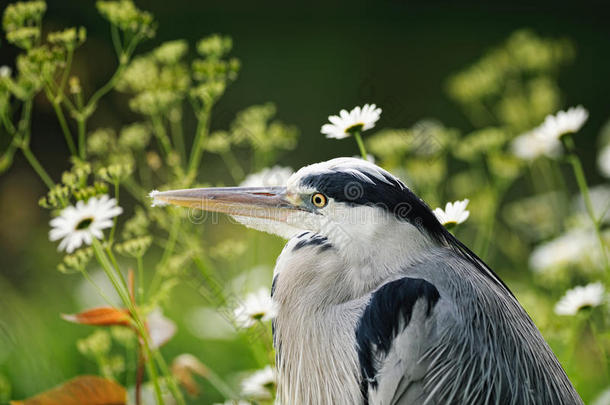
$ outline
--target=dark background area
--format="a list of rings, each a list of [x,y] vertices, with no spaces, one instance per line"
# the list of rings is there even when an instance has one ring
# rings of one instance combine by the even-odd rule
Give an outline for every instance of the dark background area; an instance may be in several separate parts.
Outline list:
[[[145,51],[166,40],[186,38],[193,47],[197,40],[211,33],[231,35],[235,43],[232,55],[242,60],[241,76],[228,90],[217,107],[212,128],[225,128],[238,111],[250,105],[270,101],[278,105],[278,118],[301,129],[300,146],[282,160],[294,167],[344,154],[355,154],[354,145],[347,142],[328,143],[318,131],[330,113],[367,102],[376,103],[385,110],[378,127],[408,127],[421,118],[432,117],[465,131],[471,129],[459,109],[446,95],[445,86],[449,75],[469,65],[491,47],[503,41],[512,32],[521,28],[530,28],[543,37],[565,37],[574,40],[577,52],[576,60],[562,71],[560,85],[563,93],[570,96],[563,101],[565,106],[583,104],[592,114],[579,142],[582,148],[591,151],[596,133],[590,128],[599,128],[608,114],[610,58],[610,15],[599,2],[551,2],[491,4],[472,2],[373,2],[325,3],[289,4],[277,1],[258,3],[247,2],[139,1],[138,6],[153,13],[158,23],[156,39],[145,42],[139,51]],[[81,76],[86,92],[98,87],[111,75],[116,63],[110,40],[108,25],[97,13],[92,1],[79,2],[49,1],[45,22],[47,30],[78,25],[87,27],[89,41],[77,52],[75,70]],[[43,162],[58,161],[57,165],[47,165],[59,175],[66,150],[50,106],[39,104],[35,117],[33,148]],[[127,109],[126,98],[115,92],[102,101],[100,113],[91,120],[91,128],[138,119]],[[16,50],[4,43],[0,50],[1,63],[11,65]]]
[[[447,95],[446,86],[449,75],[470,65],[490,48],[501,43],[515,30],[529,28],[542,37],[569,38],[576,46],[576,56],[573,62],[562,69],[559,81],[565,107],[582,104],[590,111],[590,119],[576,140],[587,173],[596,177],[595,154],[597,134],[610,114],[608,106],[610,59],[610,15],[599,1],[575,3],[550,1],[497,3],[461,2],[322,2],[288,4],[278,1],[259,3],[244,1],[156,1],[137,1],[138,6],[153,13],[158,24],[157,37],[144,43],[137,52],[150,50],[162,42],[174,39],[188,39],[193,55],[196,40],[212,33],[228,34],[234,39],[233,55],[241,60],[242,66],[238,80],[230,86],[214,110],[212,129],[226,129],[237,112],[251,105],[272,101],[278,106],[277,118],[297,126],[301,133],[298,148],[280,157],[280,163],[294,168],[342,155],[351,156],[358,152],[353,142],[327,141],[319,130],[329,114],[364,103],[375,103],[385,110],[377,127],[408,128],[421,118],[435,118],[466,133],[472,128],[458,107]],[[80,77],[86,96],[109,78],[116,66],[108,24],[98,15],[93,1],[52,1],[48,5],[43,27],[46,32],[71,26],[86,26],[89,40],[76,53],[73,70]],[[34,110],[32,149],[55,179],[67,168],[67,151],[52,107],[40,96]],[[44,189],[18,153],[14,166],[0,178],[0,205],[5,211],[11,204],[10,192],[28,193],[31,206],[20,206],[16,212],[33,225],[44,215],[36,203]],[[100,103],[98,111],[90,120],[88,129],[120,126],[140,118],[127,107],[128,96],[112,91]],[[7,216],[0,215],[0,228],[5,229],[2,246],[3,262],[14,267],[23,253],[23,243],[7,248],[16,235],[1,224]],[[17,50],[3,40],[0,50],[0,63],[13,67]],[[216,178],[231,179],[215,157],[208,157],[202,170],[211,170]],[[195,119],[186,115],[186,137],[195,132]],[[7,144],[6,134],[2,133],[1,147]],[[601,179],[590,178],[593,185]]]

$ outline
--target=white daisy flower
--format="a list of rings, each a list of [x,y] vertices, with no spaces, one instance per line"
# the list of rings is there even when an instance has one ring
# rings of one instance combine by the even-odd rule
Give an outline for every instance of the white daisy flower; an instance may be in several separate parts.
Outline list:
[[[610,143],[601,150],[598,156],[598,166],[601,174],[607,178],[610,178]]]
[[[256,292],[247,295],[243,303],[234,309],[235,322],[239,327],[246,328],[253,326],[258,321],[269,321],[277,315],[277,304],[272,299],[268,290],[263,287]]]
[[[264,186],[268,187],[273,186],[285,186],[289,178],[294,172],[290,167],[275,166],[270,168],[266,168],[256,173],[249,174],[239,185],[243,187],[255,187]]]
[[[560,141],[556,138],[546,136],[536,130],[520,135],[514,139],[511,144],[512,154],[521,159],[528,161],[532,161],[541,156],[546,156],[551,158],[555,158],[561,155],[562,151],[562,146]]]
[[[271,366],[266,366],[266,367],[253,373],[241,382],[241,387],[242,395],[250,398],[263,399],[271,399],[271,390],[275,387],[276,381],[275,372]]]
[[[189,311],[185,316],[186,326],[195,337],[206,340],[227,340],[235,338],[236,334],[235,328],[217,308],[202,307],[198,307]]]
[[[0,78],[8,78],[10,77],[12,73],[12,69],[8,66],[5,65],[1,66],[0,67]]]
[[[470,212],[466,208],[469,202],[469,199],[465,199],[460,201],[450,202],[447,203],[444,210],[441,208],[437,208],[433,211],[438,220],[442,224],[447,227],[452,227],[456,225],[464,222],[469,216]]]
[[[608,388],[600,393],[593,401],[591,405],[610,405],[610,388]]]
[[[584,262],[588,261],[597,261],[596,255],[599,249],[597,240],[593,231],[585,229],[573,229],[558,237],[537,246],[533,251],[529,259],[529,264],[532,269],[539,273],[562,268]]]
[[[588,111],[582,106],[570,107],[567,111],[560,111],[554,115],[548,115],[543,122],[535,131],[540,132],[543,136],[547,136],[551,138],[558,139],[565,134],[578,132],[587,120],[589,115]]]
[[[589,195],[593,210],[594,215],[601,224],[610,223],[610,184],[606,183],[595,186],[589,188]],[[573,204],[574,210],[583,220],[581,227],[590,227],[590,220],[584,200],[583,195],[580,193],[573,198]]]
[[[91,197],[86,203],[82,201],[78,201],[75,206],[69,206],[62,210],[59,216],[49,221],[52,228],[49,233],[49,240],[54,241],[61,239],[58,250],[64,250],[70,253],[84,244],[90,245],[93,238],[99,239],[103,238],[103,229],[112,227],[113,223],[112,219],[123,212],[122,208],[118,206],[116,200],[105,194],[100,197]]]
[[[175,335],[177,327],[175,323],[170,319],[164,316],[160,308],[156,308],[148,314],[146,318],[146,323],[150,339],[151,348],[158,348],[166,343]]]
[[[343,139],[350,136],[354,132],[359,131],[365,131],[374,127],[376,122],[380,117],[382,110],[374,104],[366,104],[362,107],[356,107],[349,112],[344,109],[340,111],[339,116],[329,116],[328,120],[332,123],[321,126],[321,133],[326,135],[327,138]]]
[[[595,283],[591,283],[585,286],[578,286],[572,289],[568,290],[555,307],[555,313],[559,315],[574,315],[578,313],[578,311],[584,308],[599,306],[602,302],[604,298],[604,287],[600,281]]]

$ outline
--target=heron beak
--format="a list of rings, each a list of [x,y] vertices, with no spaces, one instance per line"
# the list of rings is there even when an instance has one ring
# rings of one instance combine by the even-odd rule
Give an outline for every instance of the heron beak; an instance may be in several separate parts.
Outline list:
[[[151,192],[150,196],[153,200],[153,206],[170,204],[214,212],[218,212],[236,216],[240,216],[267,219],[286,223],[289,213],[299,211],[307,211],[306,209],[298,205],[299,197],[287,195],[285,187],[224,187],[222,188],[203,188],[165,191],[161,192],[155,191]]]

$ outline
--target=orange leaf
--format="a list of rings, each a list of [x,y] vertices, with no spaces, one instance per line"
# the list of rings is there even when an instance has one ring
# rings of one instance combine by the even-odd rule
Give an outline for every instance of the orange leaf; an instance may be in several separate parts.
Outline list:
[[[121,325],[130,325],[129,311],[122,309],[117,309],[110,307],[100,307],[84,311],[77,314],[62,314],[62,318],[68,321],[81,324],[102,326]]]
[[[28,399],[17,401],[11,401],[11,405],[126,405],[126,390],[116,382],[96,376],[79,376],[59,386]]]

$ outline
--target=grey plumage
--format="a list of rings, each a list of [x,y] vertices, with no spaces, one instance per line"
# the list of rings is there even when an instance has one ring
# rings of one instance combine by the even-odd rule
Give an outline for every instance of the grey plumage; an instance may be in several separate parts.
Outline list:
[[[278,383],[278,403],[285,405],[302,404],[358,404],[381,405],[440,404],[583,404],[558,361],[530,318],[507,287],[487,265],[442,226],[426,204],[398,179],[374,164],[358,159],[342,158],[305,167],[293,175],[285,188],[179,190],[154,194],[159,201],[229,213],[248,226],[289,238],[277,261],[271,292],[280,309],[273,323]]]
[[[330,248],[321,254],[318,244],[307,245],[298,251],[307,268],[292,266],[297,261],[289,257],[299,239],[288,242],[278,262],[274,284],[274,298],[282,307],[275,321],[275,340],[280,383],[279,392],[281,403],[328,404],[349,404],[358,403],[383,404],[582,404],[580,399],[554,355],[527,314],[508,291],[473,269],[469,262],[449,248],[439,247],[428,252],[369,294],[352,300],[344,300],[349,291],[338,292],[333,299],[326,298],[326,292],[320,292],[316,268],[330,266],[337,252]],[[367,383],[362,398],[355,395],[361,387],[363,377],[358,357],[356,334],[361,319],[376,292],[401,276],[424,280],[437,289],[440,297],[431,309],[423,296],[416,301],[408,324],[400,317],[389,353],[371,352],[376,364],[376,372]],[[330,286],[342,283],[340,274],[334,274],[335,280],[326,280]],[[372,388],[372,379],[377,381],[376,387]]]
[[[407,400],[400,401],[396,394],[424,399],[421,403],[506,404],[577,404],[581,401],[554,355],[529,317],[515,299],[503,289],[471,269],[469,263],[449,250],[439,249],[423,260],[410,266],[405,272],[410,277],[420,277],[436,287],[441,297],[429,316],[425,316],[425,306],[414,309],[414,318],[398,337],[413,349],[403,351],[405,357],[387,356],[382,367],[388,367],[387,373],[397,373],[401,377],[397,389],[370,394],[379,398],[375,403],[392,403],[403,404],[414,403]],[[403,366],[396,366],[397,357]]]

